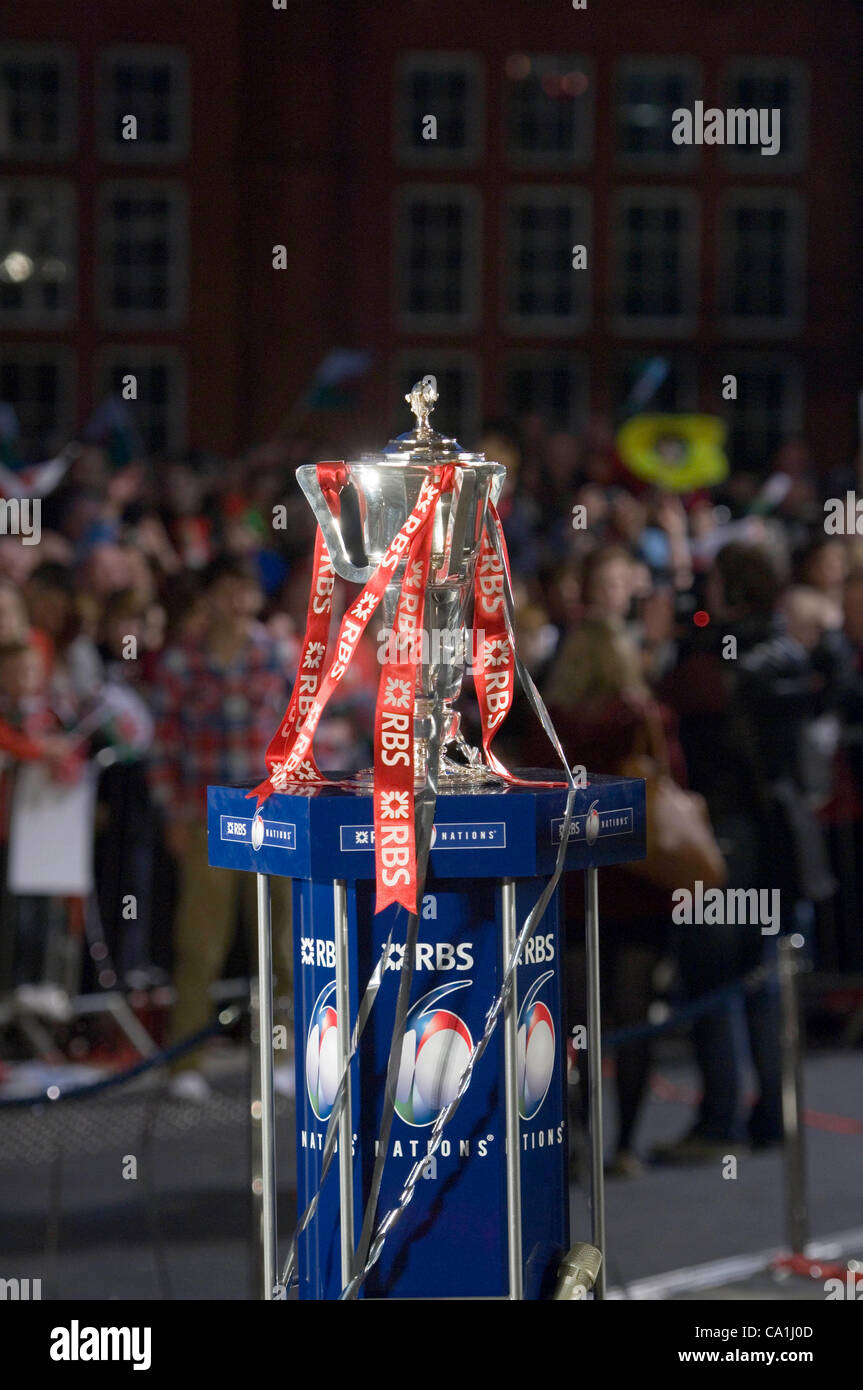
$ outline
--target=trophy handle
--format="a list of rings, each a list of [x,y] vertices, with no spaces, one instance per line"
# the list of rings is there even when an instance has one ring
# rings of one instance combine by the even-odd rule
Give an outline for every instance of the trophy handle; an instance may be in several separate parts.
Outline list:
[[[326,497],[318,482],[317,469],[314,464],[305,464],[297,468],[297,480],[309,503],[320,527],[336,572],[347,581],[365,584],[375,572],[376,565],[369,562],[364,546],[359,496],[349,478],[339,495],[340,511],[338,518],[333,515]]]

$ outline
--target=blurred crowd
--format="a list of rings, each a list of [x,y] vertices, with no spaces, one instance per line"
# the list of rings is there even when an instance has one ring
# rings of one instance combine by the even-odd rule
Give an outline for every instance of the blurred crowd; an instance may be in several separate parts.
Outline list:
[[[788,441],[755,472],[733,466],[725,484],[683,496],[643,484],[624,468],[609,421],[594,418],[581,436],[549,432],[539,417],[488,425],[478,447],[508,467],[500,508],[512,562],[520,653],[545,696],[571,763],[614,774],[660,730],[673,779],[703,796],[733,885],[782,888],[782,931],[803,933],[817,965],[838,974],[863,970],[860,920],[863,801],[863,537],[826,534],[823,501],[858,485],[856,473],[824,479],[803,440]],[[29,763],[62,784],[86,774],[95,780],[96,929],[90,926],[82,985],[175,983],[175,1035],[194,1031],[208,1016],[207,989],[225,970],[241,915],[251,916],[235,874],[216,878],[206,865],[204,799],[207,783],[261,780],[265,749],[287,704],[305,622],[314,535],[313,516],[294,479],[296,466],[333,453],[299,438],[229,460],[204,454],[166,460],[114,460],[107,445],[83,445],[57,489],[42,499],[40,544],[0,535],[0,740],[3,840],[8,840],[15,773]],[[660,963],[673,954],[680,986],[694,996],[762,960],[765,938],[755,931],[715,940],[672,932],[667,894],[610,870],[602,893],[611,1017],[624,1025],[647,1017]],[[328,709],[315,742],[320,767],[350,772],[370,765],[378,666],[375,640],[369,636]],[[719,1143],[739,1128],[743,1101],[718,1074],[737,1042],[711,1019],[697,1027],[706,1101],[693,1138]],[[0,983],[5,991],[44,973],[40,918],[3,890]],[[521,700],[495,743],[508,766],[553,766],[554,756]],[[750,1008],[749,1044],[762,1084],[762,1112],[749,1115],[749,1138],[771,1143],[779,1125],[771,1091],[775,1061],[761,1040],[765,1016]],[[628,1157],[650,1056],[639,1048],[620,1056],[621,1162]],[[469,691],[463,701],[467,731],[477,740]],[[581,914],[577,893],[567,906],[573,924]],[[338,586],[336,618],[349,594]]]

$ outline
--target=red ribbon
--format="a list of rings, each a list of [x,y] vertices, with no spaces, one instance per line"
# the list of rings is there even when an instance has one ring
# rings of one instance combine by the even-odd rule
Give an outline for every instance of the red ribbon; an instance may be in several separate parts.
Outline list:
[[[389,546],[372,578],[345,613],[337,639],[334,659],[320,684],[317,675],[325,666],[334,577],[329,555],[319,531],[316,540],[312,590],[298,676],[283,720],[266,753],[269,777],[246,795],[257,798],[258,810],[271,794],[297,782],[327,782],[316,767],[312,751],[313,737],[327,702],[345,674],[362,635],[400,564],[406,560],[397,612],[396,659],[385,664],[379,691],[375,737],[376,913],[395,900],[412,912],[418,910],[414,829],[413,717],[419,650],[418,641],[399,642],[398,630],[421,632],[431,545],[432,522],[440,495],[453,488],[454,466],[435,467],[424,481],[414,509]],[[319,482],[334,504],[345,477],[343,465],[323,464],[318,467]],[[403,685],[390,686],[387,681],[407,682],[407,708],[405,712],[393,704]],[[387,763],[386,755],[405,755]],[[401,830],[406,823],[409,835],[403,840]],[[400,836],[391,835],[396,819]]]

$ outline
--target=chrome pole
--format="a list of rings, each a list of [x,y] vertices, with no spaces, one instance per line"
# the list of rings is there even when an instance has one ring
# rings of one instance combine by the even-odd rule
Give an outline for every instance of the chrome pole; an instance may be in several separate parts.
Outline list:
[[[605,1299],[606,1236],[605,1217],[601,1026],[598,890],[598,870],[594,867],[585,870],[585,918],[586,938],[589,1116],[591,1148],[591,1193],[592,1243],[603,1256],[594,1287],[594,1298],[600,1300]]]
[[[518,1004],[516,971],[505,1007],[504,1028],[507,1227],[509,1285],[509,1300],[523,1300],[522,1214],[521,1196],[517,1037]],[[510,959],[516,943],[516,896],[514,879],[504,879],[501,886],[502,898],[502,950],[504,971]]]
[[[344,1289],[352,1277],[354,1254],[354,1184],[353,1180],[351,1079],[349,1069],[345,1077],[345,1102],[339,1120],[338,1149],[339,1165],[341,1278]],[[337,1003],[337,1041],[339,1057],[339,1075],[347,1068],[350,1049],[350,1005],[348,927],[346,886],[345,880],[333,880],[336,999]]]
[[[277,1251],[276,1172],[273,1033],[273,979],[271,941],[271,902],[269,876],[258,872],[257,881],[258,1012],[258,1038],[261,1116],[262,1239],[263,1265],[263,1300],[270,1300],[275,1296]]]
[[[783,937],[777,942],[781,1022],[780,1035],[781,1069],[781,1096],[784,1139],[784,1163],[787,1239],[792,1254],[805,1254],[809,1239],[805,1176],[804,1141],[801,1121],[802,1101],[801,1040],[794,938]]]

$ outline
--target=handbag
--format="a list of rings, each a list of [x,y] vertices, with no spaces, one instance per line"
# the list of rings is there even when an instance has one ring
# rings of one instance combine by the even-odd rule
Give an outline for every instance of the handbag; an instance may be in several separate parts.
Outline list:
[[[645,707],[643,722],[636,731],[632,753],[620,763],[619,772],[625,777],[644,778],[646,785],[646,831],[647,853],[645,860],[626,865],[630,872],[669,892],[679,888],[691,891],[699,880],[706,889],[723,887],[727,880],[727,867],[713,831],[706,802],[699,794],[685,790],[671,777],[668,745],[659,709],[653,701]]]

